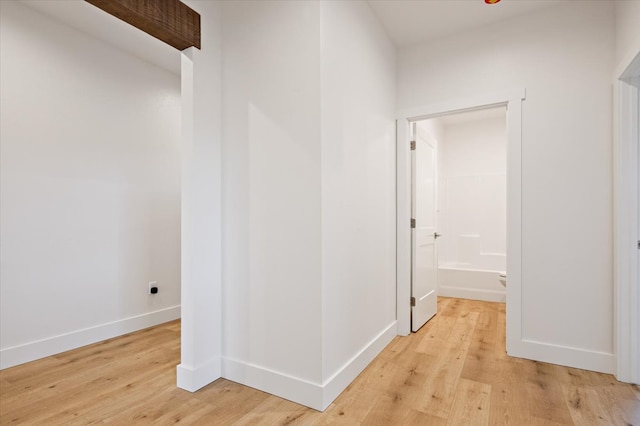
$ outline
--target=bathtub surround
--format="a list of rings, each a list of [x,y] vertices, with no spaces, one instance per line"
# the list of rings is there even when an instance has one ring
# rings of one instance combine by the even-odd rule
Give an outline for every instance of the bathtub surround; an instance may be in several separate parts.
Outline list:
[[[499,283],[498,274],[506,272],[506,219],[507,215],[506,190],[506,152],[507,144],[506,111],[503,107],[460,113],[431,119],[417,123],[438,136],[438,201],[437,228],[442,237],[438,241],[438,293],[442,296],[504,302],[506,297],[505,288]]]
[[[506,302],[506,288],[499,282],[500,274],[505,273],[498,270],[483,270],[463,268],[448,265],[448,266],[438,266],[438,295],[445,297],[454,297],[473,300],[500,302]]]
[[[506,271],[506,111],[503,107],[434,119],[442,122],[442,137],[439,144],[439,195],[438,228],[443,235],[439,248],[439,266],[458,267],[468,269]]]

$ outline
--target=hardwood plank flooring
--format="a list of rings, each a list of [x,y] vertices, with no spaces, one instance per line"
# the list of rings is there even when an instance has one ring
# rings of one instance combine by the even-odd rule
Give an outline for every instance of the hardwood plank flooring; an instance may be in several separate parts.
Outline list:
[[[5,370],[0,371],[0,425],[166,425],[175,423],[201,425],[486,425],[640,425],[640,387],[617,382],[613,376],[538,362],[508,357],[505,352],[505,304],[445,298],[440,298],[438,315],[412,336],[395,338],[325,412],[321,413],[271,395],[222,379],[218,380],[193,394],[175,387],[175,370],[180,354],[180,322],[176,321]]]

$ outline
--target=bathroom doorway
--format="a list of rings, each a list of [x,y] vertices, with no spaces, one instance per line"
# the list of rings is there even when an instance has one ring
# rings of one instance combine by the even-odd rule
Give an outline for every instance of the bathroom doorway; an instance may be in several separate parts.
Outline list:
[[[504,291],[507,305],[507,352],[511,355],[518,355],[522,348],[521,308],[521,139],[522,101],[525,97],[524,89],[506,93],[497,93],[446,102],[398,112],[397,131],[397,323],[398,335],[409,335],[411,327],[411,198],[411,130],[413,123],[419,123],[429,119],[442,118],[461,113],[487,113],[491,109],[501,110],[506,118],[506,141],[504,181],[506,227],[505,231],[506,243],[503,257],[506,264],[505,270],[494,264],[495,272],[508,271],[509,283]],[[468,237],[452,241],[452,250],[467,256],[460,259],[471,259],[473,255],[473,245],[478,243],[477,238]],[[498,256],[485,256],[484,262],[498,262]],[[492,277],[496,286],[501,285],[496,274]],[[474,234],[460,231],[459,234],[469,236]]]
[[[437,148],[436,169],[436,230],[440,237],[437,241],[437,294],[441,296],[497,302],[506,302],[506,222],[507,218],[506,191],[506,152],[507,140],[506,105],[449,114],[416,122],[416,137],[433,141]]]

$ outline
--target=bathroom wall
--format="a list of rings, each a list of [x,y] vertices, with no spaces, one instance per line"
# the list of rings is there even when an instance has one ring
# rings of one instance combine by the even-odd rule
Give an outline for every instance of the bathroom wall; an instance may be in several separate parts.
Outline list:
[[[506,266],[506,112],[504,108],[468,113],[434,119],[441,122],[443,131],[439,147],[439,194],[438,231],[443,235],[438,244],[439,266],[479,270],[505,271]]]

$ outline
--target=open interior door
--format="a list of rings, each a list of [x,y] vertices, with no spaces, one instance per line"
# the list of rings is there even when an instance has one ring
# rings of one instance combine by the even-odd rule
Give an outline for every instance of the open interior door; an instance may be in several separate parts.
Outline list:
[[[438,236],[435,229],[436,213],[436,169],[437,163],[436,146],[418,131],[415,122],[412,126],[412,161],[412,249],[411,302],[412,306],[411,325],[412,331],[416,331],[437,313],[437,259],[436,240]]]

